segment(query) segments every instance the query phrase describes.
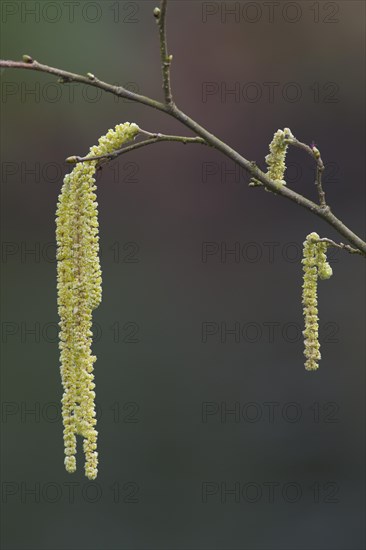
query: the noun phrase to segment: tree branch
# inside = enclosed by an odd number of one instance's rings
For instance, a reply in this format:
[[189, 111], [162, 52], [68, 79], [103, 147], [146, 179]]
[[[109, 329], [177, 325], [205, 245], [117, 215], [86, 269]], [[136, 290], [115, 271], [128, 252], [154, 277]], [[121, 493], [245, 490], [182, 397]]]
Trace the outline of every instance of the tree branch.
[[0, 60], [0, 68], [8, 68], [33, 70], [58, 76], [60, 83], [65, 84], [73, 82], [77, 82], [94, 87], [99, 88], [118, 97], [125, 98], [145, 105], [164, 112], [168, 112], [167, 106], [160, 102], [129, 90], [123, 87], [110, 84], [98, 79], [91, 73], [87, 73], [85, 76], [42, 64], [33, 59], [29, 56], [23, 56], [23, 59], [29, 59], [29, 61]]
[[166, 105], [170, 107], [173, 103], [170, 78], [170, 67], [173, 57], [173, 56], [168, 54], [166, 30], [166, 22], [167, 0], [161, 0], [160, 8], [155, 8], [153, 12], [159, 28], [160, 46], [160, 52], [162, 69], [163, 87]]
[[0, 60], [0, 67], [19, 69], [29, 69], [56, 75], [60, 77], [64, 83], [73, 82], [79, 82], [102, 89], [119, 97], [123, 97], [143, 104], [166, 113], [174, 118], [190, 129], [198, 136], [202, 138], [205, 142], [221, 152], [235, 163], [243, 168], [253, 177], [262, 182], [264, 186], [277, 195], [282, 196], [309, 210], [329, 224], [346, 239], [366, 257], [366, 242], [359, 237], [331, 212], [329, 206], [318, 205], [300, 194], [285, 186], [279, 186], [257, 167], [256, 163], [246, 159], [228, 145], [205, 129], [179, 109], [172, 103], [168, 105], [139, 94], [130, 91], [122, 87], [112, 85], [98, 79], [90, 73], [85, 76], [69, 72], [41, 64], [26, 55], [23, 62]]

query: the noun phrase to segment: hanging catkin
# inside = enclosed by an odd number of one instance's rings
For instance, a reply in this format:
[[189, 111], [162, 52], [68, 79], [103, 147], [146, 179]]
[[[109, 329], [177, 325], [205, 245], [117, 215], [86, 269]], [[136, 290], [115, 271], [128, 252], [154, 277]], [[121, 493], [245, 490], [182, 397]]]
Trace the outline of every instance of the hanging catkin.
[[[85, 474], [91, 480], [96, 478], [98, 461], [93, 363], [97, 360], [92, 353], [92, 312], [101, 303], [101, 271], [99, 257], [98, 205], [96, 201], [96, 188], [94, 176], [97, 160], [78, 163], [70, 174], [66, 175], [59, 199], [56, 216], [58, 310], [60, 318], [59, 346], [60, 350], [61, 375], [64, 392], [62, 400], [62, 411], [64, 430], [65, 464], [66, 470], [71, 473], [76, 470], [76, 435], [82, 436], [85, 459]], [[121, 148], [123, 144], [133, 139], [139, 131], [138, 125], [127, 123], [118, 125], [99, 140], [98, 145], [91, 147], [89, 156], [105, 155]]]

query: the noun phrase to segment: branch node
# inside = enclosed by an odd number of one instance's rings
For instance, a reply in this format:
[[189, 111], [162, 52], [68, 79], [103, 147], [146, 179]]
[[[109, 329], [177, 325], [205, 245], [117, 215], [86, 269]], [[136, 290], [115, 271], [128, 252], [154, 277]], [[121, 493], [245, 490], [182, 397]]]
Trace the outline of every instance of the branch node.
[[72, 82], [74, 80], [70, 77], [66, 76], [60, 76], [62, 77], [58, 78], [57, 82], [63, 84]]
[[320, 205], [321, 210], [325, 213], [329, 213], [331, 212], [331, 208], [326, 204], [325, 203]]

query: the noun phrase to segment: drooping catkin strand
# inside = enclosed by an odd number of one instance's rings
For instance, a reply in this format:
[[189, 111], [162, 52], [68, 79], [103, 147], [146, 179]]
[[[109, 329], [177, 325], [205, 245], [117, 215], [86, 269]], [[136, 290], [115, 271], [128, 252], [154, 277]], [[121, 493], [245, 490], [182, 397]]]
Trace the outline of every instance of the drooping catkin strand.
[[[80, 435], [84, 438], [85, 474], [90, 479], [96, 479], [98, 461], [94, 382], [93, 365], [96, 359], [92, 354], [92, 312], [101, 302], [101, 271], [99, 258], [98, 205], [96, 201], [96, 187], [94, 177], [97, 161], [87, 161], [77, 164], [71, 173], [65, 176], [57, 207], [56, 219], [58, 309], [60, 320], [59, 344], [60, 350], [61, 377], [64, 391], [62, 402], [62, 411], [64, 430], [65, 464], [66, 470], [71, 473], [76, 470], [76, 436]], [[117, 126], [99, 139], [98, 145], [91, 147], [89, 156], [96, 156], [111, 153], [136, 136], [139, 131], [137, 124], [124, 123]]]
[[332, 269], [327, 261], [326, 255], [327, 243], [319, 241], [319, 235], [314, 232], [307, 236], [304, 243], [302, 264], [304, 274], [303, 278], [302, 295], [302, 299], [305, 327], [303, 332], [304, 338], [304, 354], [306, 358], [305, 366], [306, 370], [312, 371], [319, 369], [319, 360], [321, 359], [319, 337], [317, 286], [318, 282], [318, 278], [323, 279], [328, 279], [332, 274]]

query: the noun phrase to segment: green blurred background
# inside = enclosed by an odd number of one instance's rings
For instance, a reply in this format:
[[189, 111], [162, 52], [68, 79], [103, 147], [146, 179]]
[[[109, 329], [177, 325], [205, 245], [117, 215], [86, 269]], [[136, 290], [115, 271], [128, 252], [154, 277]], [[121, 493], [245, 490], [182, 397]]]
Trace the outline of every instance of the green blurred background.
[[[160, 549], [311, 550], [364, 548], [365, 267], [362, 257], [332, 252], [333, 278], [320, 284], [322, 360], [317, 373], [307, 373], [303, 366], [300, 251], [305, 235], [312, 231], [339, 240], [334, 230], [305, 210], [260, 189], [247, 188], [248, 175], [228, 172], [235, 167], [221, 155], [199, 145], [157, 144], [122, 157], [107, 166], [98, 177], [104, 300], [95, 313], [95, 342], [100, 468], [96, 484], [84, 478], [81, 445], [76, 475], [64, 472], [62, 432], [58, 405], [62, 395], [57, 348], [56, 268], [54, 260], [55, 208], [64, 173], [69, 170], [65, 157], [85, 153], [110, 126], [132, 120], [147, 130], [191, 135], [189, 131], [163, 114], [80, 85], [61, 85], [51, 76], [31, 71], [1, 70], [2, 313], [2, 544], [8, 550]], [[335, 213], [361, 237], [365, 227], [365, 69], [365, 3], [357, 1], [323, 2], [210, 2], [170, 0], [168, 18], [169, 51], [173, 53], [172, 82], [176, 101], [183, 110], [251, 160], [263, 165], [274, 130], [288, 126], [301, 141], [316, 142], [328, 167], [325, 178], [328, 201]], [[81, 73], [92, 72], [101, 79], [130, 87], [154, 98], [162, 98], [157, 28], [151, 13], [156, 3], [148, 1], [59, 2], [1, 1], [1, 58], [19, 60], [24, 52], [47, 64]], [[288, 185], [316, 200], [312, 160], [298, 151], [289, 152]], [[237, 322], [242, 334], [238, 341], [228, 332]], [[240, 258], [226, 253], [237, 245]], [[203, 257], [209, 241], [212, 254]], [[213, 333], [204, 338], [207, 325]]]

